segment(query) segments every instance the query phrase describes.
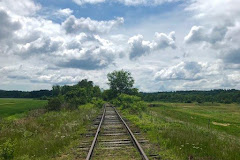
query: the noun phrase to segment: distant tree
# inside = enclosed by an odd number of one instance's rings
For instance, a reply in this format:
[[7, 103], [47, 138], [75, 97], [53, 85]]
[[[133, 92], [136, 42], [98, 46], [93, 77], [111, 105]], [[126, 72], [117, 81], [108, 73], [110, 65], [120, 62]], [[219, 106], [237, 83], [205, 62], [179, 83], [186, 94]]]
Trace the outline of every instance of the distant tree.
[[133, 77], [132, 77], [130, 72], [122, 70], [118, 71], [114, 71], [108, 74], [107, 76], [109, 83], [108, 83], [110, 87], [111, 92], [116, 96], [117, 95], [122, 93], [129, 94], [137, 92], [135, 88], [133, 92], [133, 87], [134, 81]]
[[61, 105], [63, 101], [63, 98], [61, 97], [55, 97], [53, 98], [52, 98], [49, 100], [47, 106], [46, 104], [46, 109], [50, 111], [57, 111], [61, 109]]
[[58, 96], [61, 92], [61, 87], [59, 85], [56, 85], [52, 86], [52, 92], [53, 96]]

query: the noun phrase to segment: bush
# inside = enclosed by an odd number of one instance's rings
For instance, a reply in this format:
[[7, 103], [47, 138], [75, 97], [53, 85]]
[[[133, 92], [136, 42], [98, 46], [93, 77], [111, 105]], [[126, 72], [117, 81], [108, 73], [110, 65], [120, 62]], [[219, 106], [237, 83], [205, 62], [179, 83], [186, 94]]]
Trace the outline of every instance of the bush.
[[93, 98], [91, 102], [93, 104], [97, 107], [99, 108], [103, 108], [102, 107], [106, 102], [101, 99], [97, 98]]
[[142, 101], [140, 97], [131, 95], [124, 94], [120, 94], [116, 99], [112, 100], [112, 102], [115, 106], [119, 106], [122, 110], [127, 110], [132, 113], [139, 113], [145, 110], [146, 110], [147, 105], [146, 104], [144, 101]]
[[47, 106], [46, 104], [46, 109], [49, 111], [59, 111], [60, 110], [63, 103], [63, 98], [59, 96], [58, 97], [52, 98], [49, 100]]
[[6, 141], [6, 142], [1, 145], [1, 153], [0, 151], [1, 157], [5, 160], [9, 160], [14, 158], [14, 151], [15, 143], [9, 139]]

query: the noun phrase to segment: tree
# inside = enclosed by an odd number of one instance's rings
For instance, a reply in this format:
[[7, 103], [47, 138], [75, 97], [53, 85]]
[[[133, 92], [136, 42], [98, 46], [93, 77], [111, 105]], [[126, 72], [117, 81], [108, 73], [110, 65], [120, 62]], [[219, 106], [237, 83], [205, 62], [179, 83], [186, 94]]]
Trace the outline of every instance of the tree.
[[58, 96], [61, 92], [61, 87], [59, 85], [56, 85], [52, 86], [52, 95], [54, 96]]
[[122, 70], [118, 71], [114, 71], [110, 73], [108, 73], [107, 77], [109, 82], [108, 84], [110, 85], [110, 89], [115, 96], [117, 96], [119, 94], [123, 93], [127, 94], [131, 94], [133, 89], [134, 80], [130, 72]]

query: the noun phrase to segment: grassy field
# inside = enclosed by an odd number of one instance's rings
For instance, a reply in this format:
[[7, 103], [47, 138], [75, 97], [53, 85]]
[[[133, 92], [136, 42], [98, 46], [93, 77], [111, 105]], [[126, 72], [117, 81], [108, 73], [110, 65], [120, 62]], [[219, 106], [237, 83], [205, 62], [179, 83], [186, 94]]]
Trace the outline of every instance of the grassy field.
[[88, 105], [80, 106], [78, 109], [70, 111], [68, 110], [45, 112], [47, 111], [43, 109], [32, 110], [25, 116], [16, 120], [11, 120], [3, 119], [0, 123], [0, 159], [8, 159], [25, 160], [36, 159], [40, 160], [53, 159], [61, 159], [62, 156], [64, 160], [69, 155], [65, 154], [74, 147], [80, 144], [84, 139], [87, 127], [97, 115], [100, 109], [91, 104], [86, 104]]
[[5, 98], [0, 98], [0, 117], [4, 118], [6, 117], [13, 116], [9, 118], [15, 118], [13, 117], [17, 114], [21, 114], [27, 111], [34, 109], [42, 108], [48, 102], [44, 100], [41, 100], [27, 99], [23, 99]]
[[219, 104], [205, 103], [201, 104], [193, 103], [169, 103], [155, 102], [155, 107], [149, 107], [147, 111], [139, 115], [135, 115], [124, 112], [125, 117], [138, 126], [143, 131], [144, 131], [152, 143], [159, 145], [159, 153], [163, 159], [176, 159], [185, 160], [192, 156], [194, 160], [240, 160], [240, 104]]

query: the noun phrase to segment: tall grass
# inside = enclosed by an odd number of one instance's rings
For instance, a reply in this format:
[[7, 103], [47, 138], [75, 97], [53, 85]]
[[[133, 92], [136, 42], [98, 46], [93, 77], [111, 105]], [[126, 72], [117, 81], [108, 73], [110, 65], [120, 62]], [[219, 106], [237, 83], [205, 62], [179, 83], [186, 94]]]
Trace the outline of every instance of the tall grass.
[[[221, 105], [218, 108], [216, 105], [214, 109], [210, 109], [204, 106], [194, 106], [183, 107], [187, 104], [178, 105], [170, 104], [165, 103], [165, 104], [152, 108], [148, 108], [147, 112], [142, 113], [141, 115], [137, 114], [131, 114], [127, 112], [123, 112], [124, 116], [139, 127], [143, 131], [144, 131], [149, 138], [151, 142], [159, 146], [159, 153], [163, 159], [178, 159], [183, 160], [187, 159], [191, 157], [198, 160], [236, 160], [240, 159], [240, 136], [235, 132], [239, 126], [239, 122], [235, 121], [233, 128], [223, 129], [230, 126], [221, 126], [215, 127], [211, 122], [210, 128], [208, 128], [208, 122], [209, 116], [216, 121], [222, 118], [216, 116], [219, 114], [209, 112], [209, 110], [217, 112], [223, 109]], [[231, 117], [225, 109], [225, 115], [223, 111], [221, 115], [225, 116], [225, 122], [228, 118], [231, 119]], [[237, 108], [236, 107], [236, 111], [239, 112]], [[200, 109], [199, 107], [205, 107]], [[230, 107], [229, 110], [233, 110]]]
[[[80, 141], [83, 137], [80, 135], [86, 132], [86, 127], [90, 122], [96, 115], [98, 111], [98, 109], [92, 105], [83, 105], [78, 110], [70, 111], [48, 112], [44, 114], [38, 114], [38, 112], [44, 112], [41, 110], [36, 110], [31, 112], [27, 117], [13, 121], [3, 120], [0, 124], [0, 144], [4, 144], [7, 142], [13, 144], [12, 147], [14, 150], [14, 154], [13, 152], [14, 159], [50, 159], [59, 155], [72, 143], [75, 141]], [[1, 145], [1, 152], [3, 152], [5, 146]]]

